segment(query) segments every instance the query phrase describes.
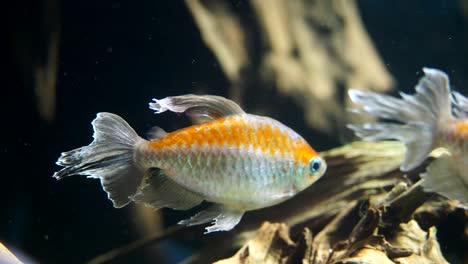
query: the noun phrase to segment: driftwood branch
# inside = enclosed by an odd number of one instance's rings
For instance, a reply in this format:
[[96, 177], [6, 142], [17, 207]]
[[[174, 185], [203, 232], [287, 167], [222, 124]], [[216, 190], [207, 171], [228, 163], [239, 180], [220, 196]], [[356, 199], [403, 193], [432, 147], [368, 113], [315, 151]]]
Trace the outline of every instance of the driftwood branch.
[[212, 50], [232, 85], [231, 98], [238, 102], [242, 102], [244, 91], [255, 90], [260, 94], [262, 87], [275, 87], [281, 94], [292, 97], [303, 108], [308, 125], [323, 131], [331, 131], [343, 122], [347, 114], [344, 110], [351, 103], [341, 96], [347, 88], [354, 87], [384, 91], [391, 88], [393, 80], [381, 61], [361, 21], [355, 1], [331, 0], [312, 1], [308, 0], [291, 1], [279, 0], [266, 1], [256, 0], [248, 2], [250, 13], [245, 14], [245, 9], [239, 10], [226, 1], [185, 0], [207, 46]]

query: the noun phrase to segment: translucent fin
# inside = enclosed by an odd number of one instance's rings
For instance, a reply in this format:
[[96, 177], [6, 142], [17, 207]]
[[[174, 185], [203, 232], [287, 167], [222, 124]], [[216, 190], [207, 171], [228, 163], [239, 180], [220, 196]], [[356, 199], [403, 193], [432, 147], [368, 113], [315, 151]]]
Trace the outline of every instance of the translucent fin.
[[190, 94], [179, 96], [167, 97], [163, 99], [153, 99], [154, 102], [149, 103], [150, 109], [154, 110], [157, 114], [167, 111], [167, 110], [178, 113], [185, 113], [190, 116], [207, 121], [215, 119], [220, 117], [244, 113], [240, 106], [234, 102], [223, 97], [210, 95], [194, 95]]
[[[425, 191], [434, 192], [438, 193], [448, 198], [458, 200], [465, 203], [468, 203], [468, 173], [462, 172], [457, 171], [455, 162], [451, 156], [447, 155], [443, 155], [431, 163], [427, 168], [427, 172], [420, 175], [424, 180], [421, 184]], [[465, 175], [461, 174], [465, 173]]]
[[454, 109], [454, 113], [455, 117], [463, 119], [466, 118], [468, 118], [468, 98], [457, 92], [452, 92], [453, 101]]
[[442, 120], [448, 120], [451, 116], [451, 109], [450, 86], [448, 76], [443, 72], [437, 69], [423, 68], [425, 75], [419, 82], [415, 89], [417, 93], [415, 94], [416, 100], [423, 102], [427, 102], [426, 105], [428, 108], [434, 115], [437, 121]]
[[143, 176], [143, 172], [136, 167], [133, 160], [135, 146], [141, 139], [131, 127], [120, 117], [114, 114], [108, 113], [98, 113], [96, 118], [92, 123], [94, 131], [94, 141], [89, 145], [70, 151], [62, 153], [60, 158], [58, 159], [57, 164], [65, 167], [53, 175], [56, 179], [60, 179], [74, 175], [87, 175], [92, 178], [99, 178], [104, 189], [115, 207], [119, 208], [124, 206], [130, 202], [130, 198], [135, 194]]
[[212, 206], [207, 209], [202, 211], [190, 218], [185, 220], [180, 221], [179, 224], [189, 226], [198, 225], [210, 222], [214, 224], [205, 228], [206, 230], [205, 234], [218, 231], [228, 231], [235, 227], [240, 221], [244, 213], [244, 211], [237, 210], [226, 207], [217, 204]]
[[186, 210], [194, 207], [198, 205], [203, 201], [202, 197], [184, 188], [166, 176], [160, 171], [152, 172], [144, 184], [133, 198], [134, 202], [143, 202], [157, 209], [162, 208], [170, 208], [178, 210]]
[[154, 126], [148, 131], [147, 136], [148, 140], [155, 140], [164, 137], [167, 133], [166, 131], [161, 128], [157, 126]]
[[419, 124], [403, 125], [388, 123], [374, 123], [376, 124], [353, 125], [348, 125], [348, 128], [352, 129], [357, 136], [365, 140], [374, 141], [389, 139], [395, 139], [403, 142], [406, 146], [405, 160], [399, 168], [403, 171], [409, 171], [420, 165], [426, 158], [433, 148], [433, 143], [432, 139], [433, 135], [432, 128], [424, 124]]
[[439, 70], [423, 68], [425, 75], [419, 82], [416, 87], [416, 93], [412, 95], [401, 93], [401, 99], [386, 95], [379, 94], [374, 92], [366, 92], [353, 89], [349, 90], [349, 95], [352, 101], [362, 106], [362, 109], [353, 109], [352, 111], [359, 113], [365, 113], [375, 117], [399, 122], [401, 124], [382, 122], [373, 124], [355, 125], [347, 125], [350, 129], [354, 130], [356, 135], [366, 140], [396, 139], [405, 143], [407, 151], [405, 159], [400, 169], [406, 171], [413, 169], [422, 163], [427, 156], [434, 147], [435, 142], [434, 137], [437, 133], [439, 121], [445, 121], [451, 118], [450, 92], [448, 76]]

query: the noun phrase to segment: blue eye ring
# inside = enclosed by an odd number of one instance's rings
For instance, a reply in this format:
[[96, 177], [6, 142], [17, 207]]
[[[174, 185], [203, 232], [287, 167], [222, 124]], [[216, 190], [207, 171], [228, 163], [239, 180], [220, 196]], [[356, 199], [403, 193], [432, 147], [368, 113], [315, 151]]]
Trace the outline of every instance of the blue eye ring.
[[316, 174], [321, 170], [322, 166], [322, 159], [318, 157], [314, 157], [309, 163], [309, 169], [312, 174]]

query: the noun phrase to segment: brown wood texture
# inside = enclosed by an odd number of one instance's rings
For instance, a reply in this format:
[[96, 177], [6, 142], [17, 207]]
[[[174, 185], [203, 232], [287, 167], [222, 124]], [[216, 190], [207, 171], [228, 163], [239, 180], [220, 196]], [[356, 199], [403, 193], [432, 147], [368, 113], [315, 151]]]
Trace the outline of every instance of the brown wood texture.
[[216, 57], [227, 78], [231, 83], [230, 98], [241, 103], [247, 90], [263, 92], [261, 87], [269, 87], [276, 90], [282, 95], [292, 97], [297, 104], [303, 108], [308, 125], [316, 129], [329, 132], [344, 123], [347, 118], [351, 118], [345, 110], [351, 104], [347, 98], [342, 98], [342, 94], [350, 87], [386, 91], [392, 87], [394, 80], [385, 68], [362, 23], [355, 1], [351, 0], [300, 0], [296, 1], [274, 0], [269, 1], [255, 0], [248, 2], [251, 13], [246, 14], [233, 7], [230, 1], [185, 0], [187, 5], [199, 29], [203, 40]]

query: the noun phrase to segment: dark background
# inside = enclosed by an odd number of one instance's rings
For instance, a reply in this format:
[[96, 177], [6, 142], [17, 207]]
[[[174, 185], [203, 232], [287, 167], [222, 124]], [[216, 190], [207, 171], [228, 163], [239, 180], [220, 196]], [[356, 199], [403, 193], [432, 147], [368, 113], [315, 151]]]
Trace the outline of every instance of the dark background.
[[[147, 108], [148, 101], [154, 98], [200, 91], [220, 95], [227, 95], [229, 85], [214, 57], [201, 40], [199, 33], [183, 1], [64, 1], [60, 4], [61, 22], [60, 66], [58, 76], [56, 120], [47, 123], [38, 116], [34, 91], [17, 62], [17, 43], [13, 41], [16, 31], [40, 32], [35, 11], [41, 6], [33, 1], [18, 1], [13, 5], [5, 7], [3, 42], [0, 53], [5, 69], [2, 73], [1, 94], [2, 132], [0, 142], [1, 180], [0, 240], [13, 250], [18, 250], [42, 263], [80, 263], [108, 250], [138, 238], [135, 232], [135, 221], [128, 208], [118, 210], [113, 208], [97, 180], [89, 180], [84, 177], [75, 177], [58, 182], [50, 176], [59, 168], [54, 164], [60, 152], [90, 144], [92, 132], [90, 122], [98, 112], [105, 111], [121, 115], [142, 135], [154, 124], [170, 131], [180, 127], [181, 121], [171, 114], [156, 116]], [[448, 73], [455, 88], [465, 93], [468, 82], [468, 40], [467, 21], [463, 18], [458, 0], [383, 1], [361, 0], [359, 5], [363, 20], [386, 66], [398, 82], [397, 89], [411, 92], [424, 66], [436, 67]], [[160, 246], [168, 263], [180, 260], [198, 245], [170, 242]], [[318, 140], [310, 137], [316, 132], [303, 129], [299, 131], [317, 149], [322, 150], [339, 144], [338, 140]], [[271, 115], [293, 128], [303, 128], [302, 117], [281, 120], [281, 115]], [[166, 225], [173, 225], [182, 214], [164, 210]], [[235, 8], [251, 12], [245, 1], [233, 1]], [[32, 38], [29, 43], [35, 49], [41, 49]], [[445, 250], [451, 245], [449, 237], [441, 249]], [[245, 97], [247, 107], [256, 102]], [[131, 256], [127, 262], [143, 259]], [[438, 235], [450, 234], [441, 229]], [[286, 114], [289, 106], [281, 105]]]

